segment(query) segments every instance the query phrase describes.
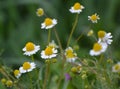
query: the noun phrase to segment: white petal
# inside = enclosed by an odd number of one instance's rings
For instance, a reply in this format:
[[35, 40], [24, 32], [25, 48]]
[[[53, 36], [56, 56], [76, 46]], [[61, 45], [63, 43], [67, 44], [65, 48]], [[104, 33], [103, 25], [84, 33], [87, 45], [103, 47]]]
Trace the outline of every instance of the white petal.
[[26, 73], [26, 70], [22, 69], [24, 68], [22, 67], [19, 68], [20, 73]]
[[46, 25], [44, 24], [46, 23], [42, 23], [41, 25], [41, 29], [44, 29]]

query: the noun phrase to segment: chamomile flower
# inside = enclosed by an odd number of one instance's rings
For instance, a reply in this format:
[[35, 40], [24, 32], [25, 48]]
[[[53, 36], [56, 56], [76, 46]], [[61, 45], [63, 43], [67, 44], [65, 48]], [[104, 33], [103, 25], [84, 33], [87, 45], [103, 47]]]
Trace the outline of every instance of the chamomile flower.
[[80, 11], [81, 13], [83, 8], [84, 10], [84, 6], [83, 6], [78, 2], [73, 5], [75, 6], [73, 6], [68, 10], [72, 13], [76, 13], [80, 14]]
[[82, 65], [80, 64], [78, 64], [78, 65], [71, 68], [71, 71], [74, 73], [80, 73], [82, 69]]
[[14, 76], [17, 78], [19, 78], [21, 75], [20, 71], [18, 70], [14, 70]]
[[76, 72], [80, 73], [82, 69], [82, 65], [80, 64], [78, 64], [77, 69], [78, 71]]
[[87, 36], [92, 36], [94, 32], [92, 31], [94, 30], [90, 30], [89, 32], [88, 30]]
[[40, 50], [40, 46], [38, 45], [33, 44], [35, 43], [29, 42], [28, 42], [23, 49], [24, 53], [24, 55], [26, 55], [30, 56], [34, 54]]
[[1, 81], [2, 84], [5, 84], [7, 80], [4, 78], [2, 78]]
[[48, 45], [49, 47], [54, 48], [58, 48], [58, 44], [57, 46], [56, 44], [53, 39]]
[[42, 8], [38, 8], [36, 13], [38, 17], [39, 15], [39, 17], [43, 15], [44, 15], [44, 10]]
[[46, 18], [42, 24], [41, 25], [41, 29], [49, 29], [53, 27], [57, 24], [57, 20], [56, 19]]
[[72, 51], [74, 50], [70, 47], [68, 47], [67, 49], [66, 47], [65, 53], [66, 61], [69, 62], [74, 62], [77, 58], [77, 54]]
[[22, 66], [22, 67], [19, 68], [20, 73], [24, 73], [29, 72], [36, 68], [36, 64], [33, 62], [29, 63], [31, 62], [24, 62]]
[[103, 42], [109, 45], [110, 44], [112, 44], [110, 43], [114, 40], [112, 40], [112, 36], [111, 33], [107, 33], [104, 31], [100, 30], [99, 32], [98, 30], [98, 39], [99, 37], [98, 42]]
[[92, 50], [90, 50], [90, 54], [91, 56], [95, 56], [99, 55], [104, 52], [106, 51], [108, 45], [105, 43], [95, 43]]
[[94, 23], [97, 23], [97, 20], [101, 19], [99, 18], [99, 14], [98, 16], [96, 12], [95, 14], [94, 14], [90, 16], [88, 16], [88, 20], [91, 20], [93, 24]]
[[57, 56], [57, 51], [58, 53], [57, 49], [47, 46], [46, 49], [41, 52], [41, 58], [46, 59], [50, 59]]
[[120, 62], [119, 62], [112, 67], [112, 72], [120, 72]]
[[8, 80], [6, 82], [6, 86], [8, 87], [12, 87], [14, 83], [12, 82], [14, 81]]

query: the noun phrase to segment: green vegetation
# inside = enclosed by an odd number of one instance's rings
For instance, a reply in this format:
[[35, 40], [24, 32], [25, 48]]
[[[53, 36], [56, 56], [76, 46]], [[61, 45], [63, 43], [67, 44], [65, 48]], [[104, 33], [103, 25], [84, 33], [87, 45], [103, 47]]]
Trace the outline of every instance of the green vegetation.
[[[120, 27], [120, 0], [16, 0], [18, 1], [12, 0], [1, 0], [0, 3], [0, 81], [1, 79], [0, 85], [0, 89], [8, 89], [8, 87], [12, 86], [10, 89], [116, 89], [120, 89], [120, 84], [119, 86], [120, 78], [120, 65], [117, 66], [120, 59]], [[97, 39], [99, 38], [98, 33], [101, 30], [107, 33], [111, 33], [113, 37], [112, 40], [114, 41], [107, 48], [105, 52], [97, 56], [91, 56], [89, 53]], [[57, 55], [54, 59], [48, 58], [48, 61], [41, 57], [41, 51], [47, 49], [46, 47], [53, 39], [58, 46], [59, 46]], [[14, 70], [20, 68], [24, 63], [29, 61], [30, 62], [34, 62], [36, 65], [35, 69], [30, 72], [24, 73], [17, 79], [14, 75]], [[27, 42], [32, 42], [36, 45], [40, 45], [40, 50], [33, 56], [22, 55], [25, 53], [21, 50], [26, 46]], [[41, 29], [41, 23], [43, 23], [47, 17], [53, 19], [57, 19], [57, 23], [54, 28], [48, 29]], [[80, 14], [72, 13], [68, 10], [77, 2], [78, 2], [85, 7]], [[88, 20], [88, 17], [96, 13], [100, 18], [96, 23], [92, 23], [92, 21]], [[42, 8], [45, 12], [43, 16], [39, 17], [36, 13], [38, 8]], [[66, 62], [67, 58], [72, 56], [76, 57], [77, 53], [77, 58], [76, 62], [70, 63], [72, 62]], [[73, 48], [74, 52], [68, 52], [64, 51], [69, 47]], [[92, 36], [86, 36], [90, 30], [94, 30]], [[51, 49], [49, 49], [47, 54], [52, 54]], [[114, 73], [113, 68], [114, 67], [118, 71]], [[1, 80], [4, 78], [6, 79], [5, 83]], [[66, 80], [66, 77], [70, 77], [71, 78]], [[74, 30], [72, 35], [71, 31]], [[10, 81], [8, 80], [12, 80], [12, 84]], [[51, 23], [49, 21], [48, 25]], [[71, 38], [70, 36], [71, 33]]]

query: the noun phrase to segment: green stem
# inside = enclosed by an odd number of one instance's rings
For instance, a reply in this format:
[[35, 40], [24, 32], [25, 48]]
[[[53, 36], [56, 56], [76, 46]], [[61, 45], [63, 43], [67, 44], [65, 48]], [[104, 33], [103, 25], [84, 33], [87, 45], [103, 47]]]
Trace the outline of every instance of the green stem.
[[96, 40], [94, 41], [97, 41], [97, 39], [95, 35], [93, 33], [92, 37]]
[[33, 86], [32, 81], [32, 77], [30, 73], [28, 73], [29, 75], [30, 83], [30, 87], [31, 85], [30, 89], [34, 89]]
[[59, 45], [59, 46], [62, 54], [62, 49], [63, 51], [62, 47], [58, 34], [56, 30], [57, 29], [54, 29], [55, 35]]
[[48, 32], [48, 43], [49, 45], [51, 34], [51, 29], [49, 29]]
[[54, 29], [55, 35], [59, 45], [61, 51], [62, 58], [63, 56], [62, 64], [62, 68], [60, 77], [58, 81], [57, 88], [58, 89], [59, 89], [60, 84], [62, 80], [64, 73], [64, 66], [66, 59], [65, 61], [65, 57], [63, 53], [62, 52], [63, 51], [61, 43], [58, 35], [56, 29]]
[[103, 58], [103, 54], [101, 54], [100, 57], [99, 61], [100, 65], [101, 65]]
[[83, 34], [83, 33], [76, 39], [76, 43], [77, 42], [82, 38]]
[[34, 56], [32, 54], [31, 58], [34, 63]]
[[63, 58], [62, 65], [62, 69], [60, 77], [58, 81], [57, 88], [57, 89], [61, 88], [59, 87], [63, 77], [64, 73], [64, 65], [66, 60], [64, 59]]
[[45, 76], [43, 87], [43, 89], [46, 89], [46, 85], [48, 80], [49, 72], [50, 64], [48, 63], [46, 67]]
[[76, 26], [78, 21], [79, 14], [77, 14], [75, 21], [70, 34], [68, 39], [67, 46], [68, 47], [72, 36]]

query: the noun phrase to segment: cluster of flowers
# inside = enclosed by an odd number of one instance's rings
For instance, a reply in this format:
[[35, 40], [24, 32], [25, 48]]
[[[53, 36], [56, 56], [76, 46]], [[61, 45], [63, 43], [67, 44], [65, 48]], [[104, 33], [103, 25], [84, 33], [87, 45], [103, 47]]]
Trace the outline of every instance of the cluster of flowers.
[[[49, 59], [53, 58], [57, 56], [57, 52], [59, 52], [57, 50], [58, 46], [56, 45], [54, 41], [50, 42], [46, 48], [44, 48], [46, 49], [41, 52], [41, 58], [45, 59]], [[18, 71], [18, 69], [14, 70], [14, 74], [16, 78], [19, 78], [23, 72], [24, 73], [29, 72], [36, 68], [36, 64], [33, 62], [24, 62], [23, 64], [19, 69]], [[33, 44], [35, 43], [29, 42], [28, 42], [23, 49], [24, 53], [24, 55], [31, 56], [40, 50], [40, 46], [38, 45]]]
[[[92, 56], [97, 56], [105, 52], [108, 47], [112, 42], [112, 37], [111, 33], [108, 33], [102, 30], [98, 31], [98, 38], [96, 43], [94, 43], [93, 48], [94, 49], [90, 50], [89, 54]], [[76, 65], [75, 66], [71, 68], [71, 71], [76, 73], [80, 73], [82, 68], [82, 65], [80, 63], [75, 63], [75, 62], [76, 59], [78, 59], [77, 54], [73, 49], [72, 47], [68, 46], [64, 51], [64, 55], [67, 62], [71, 63], [75, 64]], [[54, 41], [53, 39], [50, 43], [49, 41], [49, 43], [44, 50], [42, 50], [40, 54], [42, 59], [49, 60], [56, 58], [58, 54], [58, 49], [59, 47]], [[24, 62], [22, 66], [18, 69], [14, 70], [14, 75], [17, 79], [18, 78], [23, 74], [31, 71], [36, 68], [36, 65], [34, 61], [32, 62]], [[34, 43], [30, 42], [28, 42], [23, 49], [24, 53], [23, 54], [27, 56], [32, 56], [37, 53], [40, 49], [40, 45], [35, 45]], [[50, 29], [54, 27], [57, 23], [57, 20], [56, 19], [52, 19], [48, 17], [46, 18], [45, 19], [43, 23], [41, 23], [41, 29]], [[79, 3], [78, 2], [74, 4], [69, 10], [71, 13], [75, 13], [80, 14], [85, 7]], [[97, 23], [100, 18], [98, 14], [97, 16], [97, 13], [94, 14], [90, 16], [88, 16], [88, 20], [89, 20], [93, 23]], [[113, 72], [120, 72], [120, 63], [118, 63], [114, 66], [113, 67]], [[44, 15], [44, 10], [42, 8], [38, 8], [36, 13], [39, 17], [40, 16]], [[92, 35], [93, 33], [92, 29], [88, 34], [88, 36]], [[67, 73], [66, 76], [68, 76], [69, 77]]]
[[108, 47], [108, 45], [110, 45], [113, 40], [110, 38], [112, 38], [111, 33], [106, 33], [105, 31], [101, 30], [99, 31], [98, 32], [98, 40], [95, 44], [94, 42], [93, 48], [94, 49], [90, 50], [90, 55], [92, 56], [96, 56], [100, 55], [100, 54], [105, 52]]
[[7, 86], [8, 87], [12, 87], [13, 85], [13, 81], [9, 79], [2, 78], [1, 81], [2, 84]]
[[[91, 56], [95, 56], [99, 55], [104, 52], [105, 52], [108, 46], [109, 45], [110, 45], [113, 40], [111, 40], [112, 36], [111, 37], [111, 33], [106, 33], [106, 32], [101, 30], [101, 31], [98, 32], [98, 40], [94, 45], [92, 50], [90, 50], [90, 54]], [[49, 43], [44, 50], [41, 51], [41, 58], [44, 59], [51, 59], [56, 57], [58, 53], [57, 47], [58, 48], [59, 48], [54, 41], [53, 41]], [[16, 70], [14, 71], [14, 75], [18, 78], [20, 77], [22, 73], [30, 72], [31, 71], [35, 68], [36, 68], [36, 64], [33, 62], [29, 63], [31, 62], [24, 62], [22, 67], [19, 68], [19, 70]], [[40, 46], [33, 44], [35, 43], [29, 42], [28, 42], [23, 49], [24, 53], [24, 55], [30, 56], [34, 54], [40, 50]], [[78, 58], [76, 53], [74, 51], [72, 47], [67, 47], [64, 52], [65, 57], [67, 62], [73, 63]], [[47, 19], [46, 17], [43, 23], [41, 23], [41, 29], [50, 29], [54, 27], [57, 23], [57, 20], [56, 19], [52, 19], [47, 17]], [[76, 3], [68, 10], [72, 13], [75, 13], [80, 14], [84, 8], [84, 6], [77, 2], [78, 3]], [[97, 20], [99, 20], [99, 14], [98, 16], [96, 12], [95, 14], [94, 14], [90, 16], [88, 16], [88, 20], [91, 20], [93, 24], [94, 23], [97, 23]], [[42, 8], [38, 8], [36, 13], [39, 17], [40, 16], [44, 15], [44, 10]], [[76, 69], [74, 68], [78, 69], [78, 72], [80, 72], [81, 68], [81, 64], [78, 64], [77, 67], [70, 69], [74, 71]], [[92, 33], [93, 32], [89, 33], [92, 34]], [[77, 68], [78, 67], [80, 68]]]
[[[52, 42], [49, 43], [44, 50], [41, 51], [41, 58], [43, 59], [47, 59], [47, 60], [55, 58], [57, 56], [58, 52], [57, 48], [59, 48], [54, 41], [53, 39]], [[24, 62], [23, 64], [19, 69], [18, 71], [18, 69], [14, 70], [14, 76], [17, 78], [19, 78], [23, 72], [24, 73], [29, 72], [36, 68], [36, 64], [33, 62]], [[32, 42], [28, 42], [23, 49], [24, 53], [24, 55], [31, 56], [40, 50], [40, 46], [38, 45], [33, 44]], [[74, 50], [70, 47], [69, 47], [65, 49], [65, 54], [64, 52], [66, 59], [66, 61], [69, 62], [74, 62], [77, 58], [77, 54], [72, 51]], [[76, 67], [78, 67], [82, 66], [79, 64], [80, 65]], [[82, 69], [78, 68], [79, 71]]]

